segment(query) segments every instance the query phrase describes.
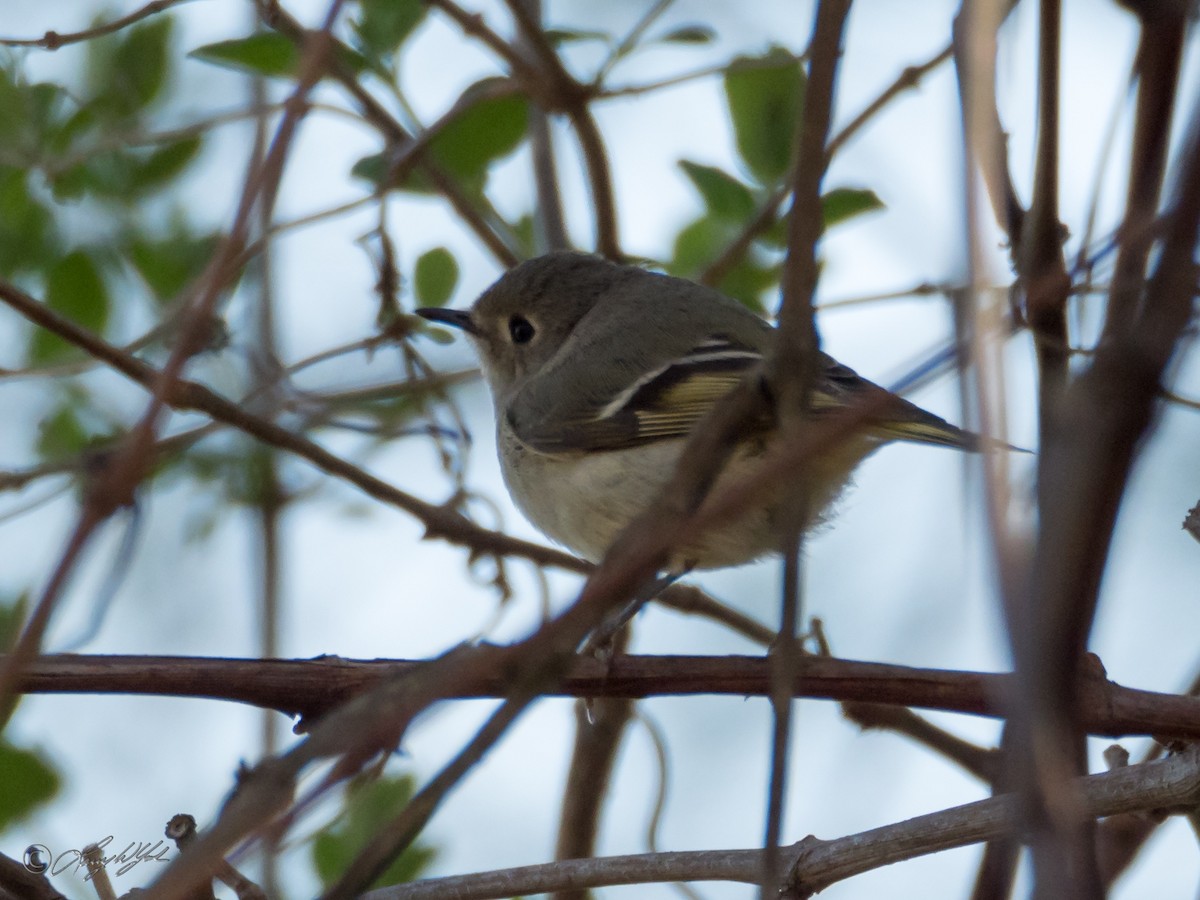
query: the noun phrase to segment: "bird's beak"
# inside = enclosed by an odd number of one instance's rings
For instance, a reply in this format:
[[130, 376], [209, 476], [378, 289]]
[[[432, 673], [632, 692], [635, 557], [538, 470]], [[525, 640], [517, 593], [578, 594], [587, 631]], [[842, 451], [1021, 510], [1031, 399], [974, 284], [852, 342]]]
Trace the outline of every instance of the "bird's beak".
[[425, 308], [416, 310], [417, 315], [429, 320], [460, 329], [469, 334], [474, 335], [478, 334], [478, 330], [468, 311], [445, 308]]

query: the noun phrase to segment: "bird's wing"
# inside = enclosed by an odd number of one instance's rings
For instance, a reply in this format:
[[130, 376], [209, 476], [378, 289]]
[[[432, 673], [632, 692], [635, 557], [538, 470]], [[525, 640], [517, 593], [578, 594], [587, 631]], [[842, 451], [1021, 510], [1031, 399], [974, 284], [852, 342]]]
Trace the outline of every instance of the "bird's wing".
[[515, 416], [510, 408], [509, 423], [518, 438], [533, 449], [546, 453], [591, 452], [628, 448], [686, 436], [698, 421], [763, 358], [758, 349], [725, 336], [715, 336], [632, 380], [608, 396], [591, 398], [569, 410], [558, 409], [552, 414]]
[[[508, 423], [521, 442], [542, 453], [598, 452], [623, 449], [687, 436], [699, 420], [751, 370], [760, 364], [764, 356], [758, 348], [724, 335], [712, 337], [607, 395], [587, 400], [565, 410], [561, 404], [550, 414], [537, 415], [530, 409], [518, 417], [510, 406]], [[900, 440], [974, 448], [976, 437], [874, 384], [826, 354], [821, 354], [822, 367], [809, 399], [814, 414], [848, 408], [880, 394], [886, 395], [882, 409], [872, 414], [864, 428], [881, 441]], [[768, 417], [754, 424], [755, 434], [769, 430], [773, 421]]]

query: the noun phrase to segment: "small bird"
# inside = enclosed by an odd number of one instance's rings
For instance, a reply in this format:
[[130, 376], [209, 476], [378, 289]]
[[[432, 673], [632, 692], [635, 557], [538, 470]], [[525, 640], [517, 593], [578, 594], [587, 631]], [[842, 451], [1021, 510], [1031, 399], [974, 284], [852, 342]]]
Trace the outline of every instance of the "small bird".
[[[422, 317], [463, 330], [475, 345], [495, 406], [498, 452], [504, 479], [517, 507], [547, 536], [589, 560], [598, 562], [618, 533], [654, 499], [671, 474], [693, 426], [771, 351], [777, 330], [741, 304], [704, 285], [581, 253], [556, 252], [518, 264], [486, 290], [469, 311], [435, 308], [417, 310]], [[813, 414], [849, 407], [871, 397], [873, 412], [857, 433], [809, 464], [811, 526], [818, 524], [848, 481], [854, 468], [880, 445], [895, 439], [977, 450], [978, 438], [863, 378], [823, 352], [811, 399]], [[734, 566], [780, 550], [782, 509], [770, 502], [715, 526], [675, 553], [670, 569], [676, 571]], [[749, 470], [775, 439], [777, 423], [765, 419], [744, 435], [713, 489]]]

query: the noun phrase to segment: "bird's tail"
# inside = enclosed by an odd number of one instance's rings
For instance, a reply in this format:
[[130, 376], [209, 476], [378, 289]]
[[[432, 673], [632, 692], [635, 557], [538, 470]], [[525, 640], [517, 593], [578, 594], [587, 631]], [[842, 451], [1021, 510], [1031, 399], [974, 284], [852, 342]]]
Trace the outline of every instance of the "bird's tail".
[[971, 452], [979, 452], [986, 449], [1030, 452], [1022, 448], [994, 439], [990, 439], [958, 427], [906, 401], [908, 415], [903, 418], [890, 418], [877, 424], [876, 429], [882, 439], [904, 441], [952, 447]]

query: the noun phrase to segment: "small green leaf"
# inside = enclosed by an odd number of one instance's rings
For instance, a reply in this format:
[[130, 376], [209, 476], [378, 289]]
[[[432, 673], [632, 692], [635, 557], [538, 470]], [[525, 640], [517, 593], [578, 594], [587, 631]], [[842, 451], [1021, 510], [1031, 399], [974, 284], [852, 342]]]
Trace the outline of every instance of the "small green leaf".
[[[391, 156], [382, 153], [369, 155], [358, 160], [351, 169], [351, 173], [354, 177], [363, 178], [378, 189], [389, 176]], [[421, 194], [434, 194], [438, 192], [436, 186], [421, 169], [410, 167], [404, 178], [398, 184], [389, 184], [390, 187]]]
[[[48, 307], [98, 335], [103, 332], [108, 320], [110, 303], [107, 289], [95, 264], [87, 253], [77, 250], [62, 258], [50, 272], [46, 290], [46, 302]], [[31, 364], [44, 365], [74, 355], [75, 349], [60, 337], [40, 327], [34, 334], [30, 346], [29, 360]]]
[[703, 25], [694, 25], [677, 28], [658, 38], [659, 42], [668, 43], [703, 45], [712, 42], [716, 36], [715, 32], [711, 27]]
[[[247, 37], [208, 44], [191, 51], [188, 55], [202, 61], [245, 72], [270, 77], [295, 77], [298, 73], [302, 53], [291, 40], [276, 32], [258, 32]], [[343, 44], [337, 44], [335, 50], [335, 57], [357, 74], [368, 68], [366, 59]]]
[[140, 195], [161, 187], [172, 181], [190, 165], [197, 155], [201, 147], [201, 137], [195, 136], [165, 144], [155, 149], [140, 161], [135, 171], [131, 188]]
[[534, 221], [533, 214], [525, 213], [510, 225], [511, 232], [518, 242], [518, 252], [522, 257], [527, 258], [537, 255]]
[[16, 168], [0, 165], [0, 274], [10, 276], [18, 272], [38, 271], [48, 268], [59, 252], [59, 237], [50, 214], [44, 206], [35, 199], [28, 188], [28, 173]]
[[216, 235], [195, 235], [181, 225], [176, 227], [172, 235], [159, 241], [144, 237], [133, 240], [128, 249], [129, 258], [159, 303], [171, 302], [200, 273], [211, 258], [218, 241]]
[[781, 270], [781, 265], [759, 265], [749, 255], [741, 259], [730, 269], [716, 286], [722, 293], [739, 301], [745, 306], [760, 315], [765, 315], [767, 310], [762, 300], [763, 293], [778, 286]]
[[295, 74], [299, 65], [300, 53], [295, 44], [284, 36], [275, 32], [258, 32], [247, 37], [208, 44], [191, 51], [188, 55], [199, 60], [255, 74], [276, 77], [289, 77]]
[[38, 438], [36, 447], [39, 457], [48, 461], [59, 461], [71, 458], [79, 454], [90, 443], [90, 436], [80, 421], [72, 405], [64, 403], [48, 416], [42, 419], [38, 426]]
[[94, 153], [78, 165], [55, 175], [52, 182], [55, 197], [60, 200], [73, 199], [89, 193], [99, 198], [129, 206], [171, 183], [195, 158], [201, 146], [200, 137], [189, 137], [157, 148], [151, 151], [120, 149]]
[[0, 66], [0, 134], [5, 135], [6, 142], [22, 144], [30, 125], [31, 114], [29, 89], [8, 66]]
[[351, 175], [368, 181], [378, 187], [387, 175], [388, 169], [388, 163], [385, 154], [373, 154], [361, 158], [352, 166]]
[[426, 337], [435, 343], [443, 346], [452, 344], [455, 340], [455, 334], [446, 329], [424, 323], [418, 326], [418, 330]]
[[487, 97], [487, 92], [494, 79], [488, 79], [469, 87], [460, 100], [465, 108], [430, 141], [429, 155], [450, 174], [468, 184], [482, 187], [488, 164], [513, 152], [519, 145], [526, 134], [528, 118], [528, 101], [524, 96], [513, 94], [495, 97]]
[[160, 16], [130, 28], [119, 36], [96, 42], [89, 46], [89, 106], [104, 117], [127, 118], [145, 108], [160, 95], [169, 75], [171, 59], [169, 48], [172, 30], [172, 19]]
[[[666, 268], [673, 275], [695, 279], [726, 249], [739, 233], [739, 228], [730, 222], [708, 215], [696, 220], [680, 231], [676, 238], [673, 257]], [[778, 267], [761, 265], [749, 252], [735, 263], [715, 287], [726, 295], [738, 300], [757, 313], [762, 314], [764, 310], [761, 294], [778, 282], [779, 272]]]
[[450, 299], [458, 280], [459, 274], [458, 264], [453, 256], [445, 247], [438, 247], [423, 254], [416, 262], [414, 273], [414, 288], [418, 306], [423, 307], [441, 307]]
[[[510, 154], [518, 147], [526, 134], [528, 118], [528, 102], [525, 97], [513, 94], [488, 96], [491, 84], [497, 79], [487, 79], [468, 88], [459, 100], [459, 112], [429, 141], [426, 156], [471, 190], [477, 192], [482, 190], [489, 165], [494, 161]], [[379, 188], [387, 178], [390, 168], [390, 157], [385, 154], [373, 154], [357, 161], [352, 168], [352, 175], [367, 180]], [[411, 192], [429, 193], [435, 190], [428, 178], [417, 169], [411, 169], [401, 183], [387, 186]]]
[[114, 73], [113, 90], [123, 92], [129, 102], [137, 109], [146, 107], [161, 94], [168, 72], [169, 58], [168, 51], [172, 28], [172, 18], [159, 16], [129, 30], [124, 40], [119, 44], [114, 57]]
[[822, 213], [824, 226], [828, 228], [864, 213], [885, 208], [884, 204], [873, 191], [865, 189], [837, 188], [822, 196]]
[[[347, 790], [346, 814], [316, 835], [312, 843], [311, 851], [314, 869], [326, 889], [337, 880], [356, 856], [409, 801], [414, 793], [414, 779], [407, 775], [398, 778], [356, 779]], [[436, 854], [432, 848], [419, 844], [413, 844], [401, 854], [370, 887], [378, 887], [411, 881], [429, 866]]]
[[683, 159], [679, 164], [701, 194], [710, 212], [717, 217], [743, 223], [755, 213], [755, 201], [751, 190], [731, 175], [718, 168], [703, 165]]
[[608, 44], [613, 42], [613, 36], [603, 31], [553, 28], [544, 29], [544, 35], [551, 44], [556, 47], [569, 43], [589, 41], [597, 41]]
[[0, 771], [4, 777], [5, 790], [0, 791], [0, 831], [31, 814], [36, 808], [54, 797], [60, 788], [60, 778], [51, 766], [38, 753], [14, 747], [6, 741], [0, 741]]
[[29, 598], [28, 593], [24, 592], [14, 597], [8, 595], [0, 600], [0, 653], [7, 653], [19, 635], [28, 611]]
[[725, 69], [724, 86], [738, 150], [748, 169], [762, 185], [775, 185], [783, 179], [790, 165], [795, 124], [804, 90], [805, 77], [799, 62], [789, 51], [775, 46], [762, 57], [738, 57]]
[[725, 245], [729, 229], [712, 217], [706, 215], [685, 226], [676, 236], [672, 259], [666, 268], [671, 274], [687, 278], [695, 278], [713, 260]]
[[359, 41], [360, 48], [367, 53], [385, 57], [395, 52], [420, 24], [428, 11], [428, 5], [420, 0], [360, 0], [361, 17], [353, 26]]

